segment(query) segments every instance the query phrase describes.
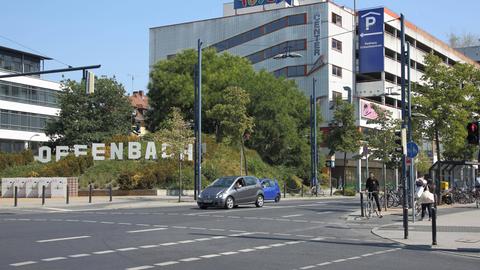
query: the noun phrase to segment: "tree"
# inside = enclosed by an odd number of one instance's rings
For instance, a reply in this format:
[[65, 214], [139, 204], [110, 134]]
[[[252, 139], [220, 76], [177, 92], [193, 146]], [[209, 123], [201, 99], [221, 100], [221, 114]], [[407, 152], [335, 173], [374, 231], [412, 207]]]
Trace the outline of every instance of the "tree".
[[375, 105], [374, 104], [373, 108], [377, 115], [377, 118], [372, 120], [368, 120], [366, 124], [372, 124], [376, 126], [368, 131], [368, 135], [364, 139], [368, 142], [369, 150], [369, 158], [379, 160], [382, 164], [383, 177], [386, 185], [385, 172], [387, 164], [391, 167], [397, 167], [398, 161], [402, 156], [394, 151], [397, 146], [395, 142], [395, 131], [400, 129], [401, 125], [401, 119], [392, 119], [392, 112]]
[[327, 137], [327, 144], [331, 152], [334, 153], [339, 151], [344, 153], [344, 167], [343, 174], [344, 188], [346, 185], [346, 169], [347, 163], [346, 157], [348, 152], [352, 153], [358, 151], [362, 137], [362, 135], [355, 123], [355, 110], [353, 105], [343, 100], [336, 100], [336, 108], [333, 119], [334, 125]]
[[179, 108], [174, 107], [166, 120], [162, 124], [162, 128], [154, 134], [155, 140], [159, 142], [168, 144], [170, 148], [170, 152], [173, 156], [174, 159], [178, 161], [179, 169], [179, 196], [178, 200], [181, 201], [182, 185], [182, 162], [184, 155], [185, 151], [189, 144], [193, 144], [195, 139], [191, 128], [189, 123], [183, 119]]
[[[202, 132], [213, 134], [218, 127], [218, 120], [206, 112], [211, 111], [215, 105], [223, 103], [224, 96], [223, 91], [229, 87], [242, 87], [252, 100], [247, 106], [247, 115], [254, 119], [254, 128], [250, 139], [246, 144], [256, 150], [264, 160], [272, 164], [296, 167], [303, 177], [307, 175], [309, 163], [309, 147], [306, 137], [309, 133], [309, 105], [307, 97], [299, 90], [294, 81], [274, 77], [271, 73], [264, 71], [256, 72], [248, 60], [244, 58], [226, 53], [217, 54], [215, 50], [210, 48], [203, 51], [202, 56], [202, 110], [204, 114], [202, 118]], [[160, 122], [165, 119], [172, 107], [178, 107], [186, 120], [193, 120], [194, 116], [193, 104], [194, 96], [194, 67], [197, 61], [197, 53], [193, 50], [186, 50], [172, 59], [159, 61], [153, 68], [150, 75], [151, 79], [149, 86], [149, 100], [152, 110], [149, 116], [150, 122], [149, 127], [153, 130], [157, 129]]]
[[225, 138], [233, 144], [240, 144], [243, 136], [246, 132], [252, 132], [254, 124], [254, 119], [247, 114], [247, 106], [250, 102], [249, 94], [246, 91], [239, 87], [234, 86], [230, 86], [222, 92], [222, 97], [221, 102], [215, 105], [206, 113], [209, 118], [215, 120], [215, 133], [217, 142], [222, 142]]
[[125, 95], [124, 87], [113, 78], [95, 78], [95, 92], [91, 94], [86, 94], [85, 85], [85, 81], [79, 82], [71, 80], [62, 81], [62, 92], [58, 95], [58, 99], [60, 106], [60, 113], [59, 118], [47, 123], [45, 132], [51, 139], [54, 144], [58, 144], [71, 146], [75, 144], [89, 144], [95, 142], [100, 142], [114, 135], [123, 134], [128, 134], [131, 128], [131, 119], [132, 107], [128, 99]]
[[450, 46], [454, 48], [460, 48], [480, 45], [480, 36], [472, 33], [467, 33], [465, 32], [461, 34], [449, 33], [448, 36], [448, 41]]
[[[469, 64], [464, 64], [458, 63], [451, 67], [444, 64], [440, 58], [432, 54], [425, 56], [425, 73], [422, 77], [423, 84], [413, 88], [413, 104], [417, 105], [416, 110], [427, 117], [416, 119], [421, 133], [423, 137], [436, 143], [436, 155], [438, 160], [442, 160], [442, 155], [448, 159], [465, 159], [466, 155], [471, 157], [472, 152], [471, 147], [465, 144], [466, 133], [465, 126], [468, 120], [472, 118], [474, 113], [479, 111], [478, 106], [480, 100], [478, 92], [480, 83], [480, 79], [479, 70]], [[441, 153], [440, 143], [443, 145], [444, 153]]]

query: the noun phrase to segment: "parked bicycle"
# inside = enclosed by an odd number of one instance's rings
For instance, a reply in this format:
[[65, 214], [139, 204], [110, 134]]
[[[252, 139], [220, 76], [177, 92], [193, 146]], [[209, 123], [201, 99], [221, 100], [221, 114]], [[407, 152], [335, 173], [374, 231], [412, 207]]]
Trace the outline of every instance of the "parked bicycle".
[[[379, 211], [378, 210], [379, 206], [376, 205], [373, 194], [379, 192], [366, 192], [367, 194], [367, 199], [365, 205], [365, 215], [367, 219], [370, 219], [373, 215], [374, 214], [378, 217], [382, 217]], [[381, 204], [381, 198], [379, 198], [380, 206]]]

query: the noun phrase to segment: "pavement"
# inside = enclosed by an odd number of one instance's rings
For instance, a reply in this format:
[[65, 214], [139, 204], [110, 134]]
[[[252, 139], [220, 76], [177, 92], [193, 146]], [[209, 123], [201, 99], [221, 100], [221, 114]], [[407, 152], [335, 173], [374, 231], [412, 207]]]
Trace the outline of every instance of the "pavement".
[[[428, 213], [424, 221], [418, 221], [414, 223], [410, 220], [409, 224], [408, 239], [404, 239], [404, 231], [402, 222], [391, 223], [373, 228], [372, 233], [380, 237], [394, 241], [408, 246], [411, 248], [417, 248], [442, 251], [454, 252], [461, 255], [480, 257], [480, 209], [476, 208], [474, 203], [469, 205], [458, 205], [442, 207], [438, 207], [437, 227], [437, 243], [433, 246], [432, 226], [432, 222], [428, 220]], [[391, 209], [387, 214], [398, 216], [402, 216], [401, 209]]]
[[[17, 208], [11, 206], [12, 198], [4, 207], [0, 207], [0, 269], [20, 269], [24, 270], [43, 269], [110, 269], [119, 270], [168, 269], [218, 269], [241, 270], [245, 269], [286, 270], [326, 269], [338, 270], [345, 269], [368, 270], [375, 268], [398, 270], [423, 268], [440, 270], [463, 269], [477, 269], [480, 259], [424, 249], [415, 249], [401, 243], [380, 237], [371, 233], [372, 229], [396, 223], [401, 219], [394, 213], [381, 218], [347, 220], [348, 216], [354, 215], [358, 209], [358, 198], [332, 197], [289, 198], [278, 203], [267, 203], [261, 209], [248, 204], [231, 210], [210, 208], [202, 211], [191, 202], [178, 204], [151, 197], [114, 198], [113, 203], [105, 202], [106, 198], [94, 197], [93, 204], [88, 204], [88, 198], [82, 197], [66, 206], [63, 201], [48, 200], [45, 206], [38, 205], [41, 201], [20, 201]], [[441, 215], [459, 213], [459, 209], [444, 209]]]

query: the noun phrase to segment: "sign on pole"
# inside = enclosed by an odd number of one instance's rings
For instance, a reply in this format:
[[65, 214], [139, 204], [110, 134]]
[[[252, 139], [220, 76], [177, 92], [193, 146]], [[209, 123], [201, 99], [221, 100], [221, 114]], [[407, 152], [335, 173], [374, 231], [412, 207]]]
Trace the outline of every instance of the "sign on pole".
[[384, 7], [359, 11], [359, 73], [367, 73], [380, 72], [384, 71]]
[[407, 145], [407, 157], [411, 158], [415, 158], [418, 154], [419, 150], [418, 145], [414, 142], [408, 142]]

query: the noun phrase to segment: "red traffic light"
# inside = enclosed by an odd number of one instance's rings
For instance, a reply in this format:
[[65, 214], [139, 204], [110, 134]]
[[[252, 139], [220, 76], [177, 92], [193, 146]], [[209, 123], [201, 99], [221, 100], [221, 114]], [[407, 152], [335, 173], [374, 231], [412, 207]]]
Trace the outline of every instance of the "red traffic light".
[[468, 130], [467, 140], [469, 144], [479, 144], [479, 140], [480, 136], [479, 131], [479, 122], [471, 122], [467, 124], [467, 132]]
[[467, 129], [469, 133], [477, 133], [478, 131], [478, 123], [476, 122], [470, 122], [469, 124], [468, 122]]

